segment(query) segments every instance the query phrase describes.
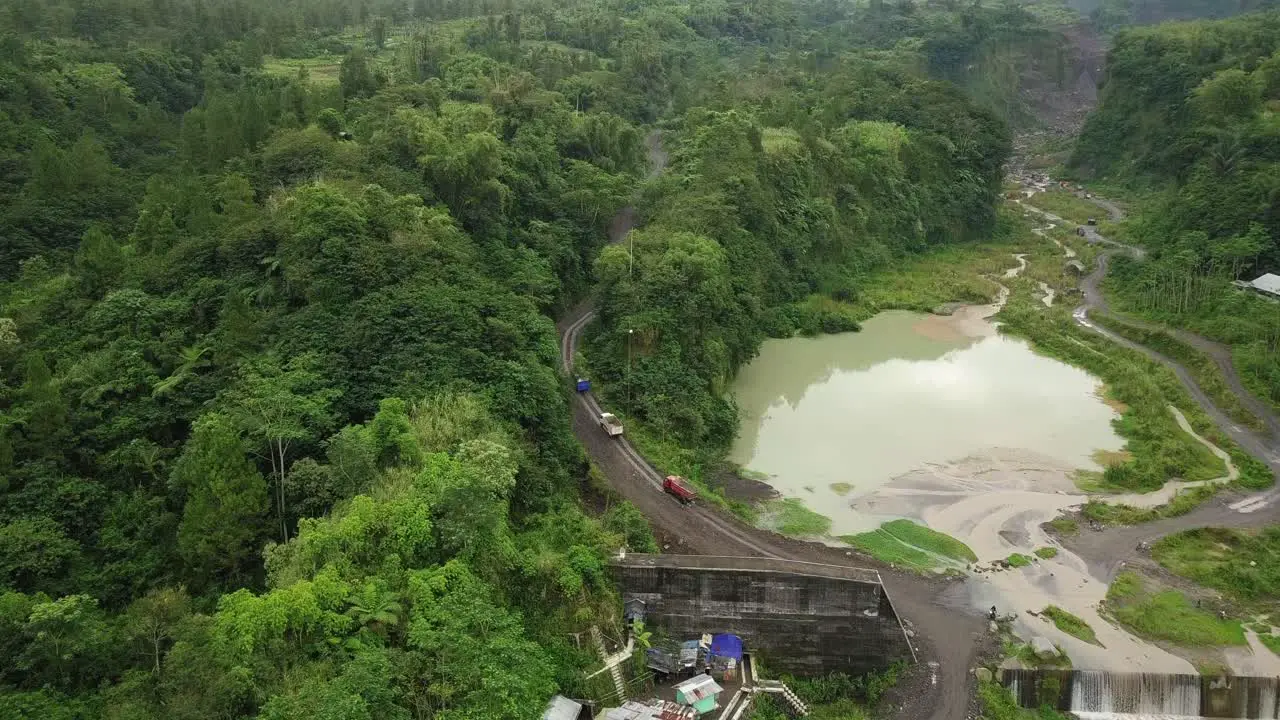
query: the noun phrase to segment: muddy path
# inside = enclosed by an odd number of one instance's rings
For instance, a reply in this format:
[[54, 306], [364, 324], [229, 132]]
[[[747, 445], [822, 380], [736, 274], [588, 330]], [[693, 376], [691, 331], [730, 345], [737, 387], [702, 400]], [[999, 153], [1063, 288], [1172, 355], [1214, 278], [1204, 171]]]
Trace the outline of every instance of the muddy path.
[[[986, 621], [955, 590], [958, 580], [927, 578], [897, 570], [851, 550], [791, 539], [747, 525], [733, 516], [698, 504], [685, 506], [660, 489], [664, 473], [650, 464], [624, 437], [608, 438], [595, 422], [602, 408], [590, 392], [576, 394], [572, 403], [572, 429], [593, 463], [602, 471], [612, 489], [637, 507], [661, 536], [671, 540], [663, 549], [667, 553], [756, 556], [879, 569], [883, 586], [909, 633], [918, 660], [893, 695], [895, 706], [893, 717], [905, 720], [963, 720], [973, 716], [974, 680], [969, 671], [990, 648], [992, 637], [986, 632]], [[594, 300], [587, 299], [558, 319], [562, 372], [573, 378], [573, 361], [581, 334], [595, 317]], [[639, 221], [634, 206], [620, 210], [610, 227], [609, 242], [620, 243]], [[663, 169], [668, 158], [655, 131], [647, 139], [652, 176]]]

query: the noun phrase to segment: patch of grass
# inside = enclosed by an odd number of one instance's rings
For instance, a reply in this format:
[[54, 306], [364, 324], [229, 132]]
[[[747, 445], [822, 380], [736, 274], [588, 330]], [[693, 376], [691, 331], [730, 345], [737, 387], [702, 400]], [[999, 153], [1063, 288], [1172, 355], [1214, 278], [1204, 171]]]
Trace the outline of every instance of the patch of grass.
[[1259, 632], [1258, 635], [1260, 641], [1272, 652], [1280, 656], [1280, 636], [1272, 635], [1269, 630], [1266, 632]]
[[1220, 485], [1207, 485], [1181, 490], [1168, 504], [1154, 508], [1137, 508], [1122, 504], [1113, 504], [1090, 499], [1082, 508], [1082, 513], [1091, 520], [1107, 525], [1133, 525], [1186, 514], [1222, 489]]
[[795, 537], [825, 536], [830, 530], [832, 520], [809, 509], [798, 498], [784, 498], [768, 501], [763, 504], [760, 520], [764, 525], [784, 535]]
[[1014, 264], [1009, 255], [1025, 250], [1024, 246], [1013, 244], [1013, 233], [1002, 233], [994, 240], [985, 244], [945, 247], [926, 254], [907, 257], [876, 273], [854, 279], [843, 276], [833, 276], [820, 279], [821, 292], [787, 306], [770, 310], [764, 331], [771, 337], [786, 337], [858, 330], [861, 322], [882, 311], [895, 309], [929, 312], [946, 303], [986, 304], [998, 293], [998, 285], [987, 276], [1000, 274]]
[[1114, 465], [1121, 465], [1132, 461], [1133, 457], [1131, 453], [1126, 450], [1120, 450], [1116, 451], [1099, 449], [1092, 454], [1092, 459], [1100, 466], [1105, 468]]
[[831, 278], [822, 280], [823, 288], [846, 298], [842, 303], [851, 312], [846, 317], [862, 321], [884, 310], [897, 309], [929, 312], [941, 305], [954, 302], [978, 304], [989, 303], [998, 291], [998, 284], [987, 276], [1001, 274], [1014, 264], [1010, 254], [1029, 250], [1010, 232], [1005, 232], [992, 241], [978, 245], [950, 246], [926, 254], [904, 258], [892, 267], [863, 278], [858, 278], [856, 291], [845, 289], [847, 278]]
[[1234, 620], [1222, 620], [1191, 605], [1182, 593], [1172, 590], [1150, 592], [1139, 575], [1127, 570], [1116, 577], [1108, 591], [1106, 601], [1107, 611], [1118, 622], [1139, 636], [1189, 647], [1240, 645], [1246, 644], [1241, 622]]
[[979, 683], [978, 692], [978, 697], [983, 707], [982, 717], [988, 720], [1066, 720], [1067, 717], [1057, 712], [1051, 707], [1047, 706], [1037, 710], [1031, 710], [1020, 707], [1007, 689], [995, 681]]
[[1200, 528], [1166, 536], [1152, 547], [1152, 557], [1173, 573], [1219, 591], [1233, 600], [1249, 603], [1280, 598], [1280, 527], [1273, 526], [1260, 531], [1245, 531], [1216, 528]]
[[1033, 561], [1029, 556], [1019, 553], [1014, 553], [1006, 558], [1006, 562], [1012, 567], [1017, 568], [1027, 567], [1033, 563]]
[[1061, 648], [1055, 645], [1057, 652], [1052, 658], [1043, 658], [1038, 656], [1030, 643], [1023, 643], [1015, 646], [1011, 649], [1006, 648], [1006, 652], [1017, 659], [1021, 664], [1029, 668], [1071, 669], [1072, 665], [1070, 658]]
[[337, 85], [339, 81], [339, 74], [342, 57], [331, 55], [307, 58], [283, 58], [267, 57], [263, 59], [263, 69], [264, 73], [273, 77], [290, 79], [296, 77], [301, 69], [305, 69], [310, 82], [317, 85]]
[[1052, 529], [1065, 536], [1070, 536], [1078, 534], [1079, 530], [1078, 522], [1073, 518], [1063, 516], [1053, 519], [1047, 523]]
[[1090, 627], [1086, 621], [1063, 609], [1053, 605], [1049, 605], [1041, 613], [1050, 619], [1059, 630], [1091, 644], [1101, 647], [1101, 643], [1098, 642], [1095, 631]]
[[896, 520], [882, 524], [877, 530], [858, 534], [842, 536], [841, 539], [850, 545], [880, 560], [922, 573], [974, 561], [978, 558], [967, 545], [947, 535], [906, 520]]
[[829, 484], [829, 488], [839, 496], [845, 496], [854, 489], [852, 484], [843, 482], [837, 482]]
[[883, 523], [880, 529], [905, 543], [938, 555], [954, 559], [960, 562], [977, 562], [977, 556], [966, 544], [950, 536], [905, 519], [901, 519]]
[[1034, 554], [1043, 559], [1050, 559], [1056, 557], [1058, 554], [1058, 548], [1051, 546], [1037, 548], [1034, 552]]
[[1201, 676], [1214, 678], [1232, 675], [1230, 668], [1224, 662], [1217, 660], [1213, 660], [1201, 659], [1194, 662], [1197, 671]]
[[1073, 192], [1051, 189], [1045, 192], [1037, 193], [1025, 203], [1059, 216], [1078, 225], [1084, 225], [1091, 216], [1100, 223], [1106, 221], [1108, 214], [1105, 209], [1087, 199], [1077, 197]]
[[937, 557], [917, 548], [907, 545], [882, 529], [853, 535], [843, 535], [840, 539], [855, 548], [881, 561], [923, 573], [936, 568], [940, 564]]

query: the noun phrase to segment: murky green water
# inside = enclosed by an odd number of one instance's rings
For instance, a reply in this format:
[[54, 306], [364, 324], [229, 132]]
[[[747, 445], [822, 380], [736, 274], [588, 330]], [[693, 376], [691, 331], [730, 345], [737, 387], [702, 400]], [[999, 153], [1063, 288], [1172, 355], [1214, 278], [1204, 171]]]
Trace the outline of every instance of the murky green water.
[[802, 498], [808, 507], [832, 518], [835, 534], [874, 527], [882, 518], [860, 518], [848, 507], [851, 501], [880, 487], [895, 477], [929, 464], [960, 460], [996, 448], [1032, 451], [1070, 467], [1096, 468], [1090, 456], [1098, 449], [1119, 449], [1124, 443], [1109, 426], [1115, 412], [1097, 397], [1098, 380], [1077, 368], [1034, 354], [1025, 342], [994, 335], [986, 322], [894, 311], [872, 317], [860, 333], [767, 341], [758, 357], [742, 370], [731, 389], [743, 411], [743, 423], [730, 458], [750, 469], [770, 475], [769, 483], [785, 496]]

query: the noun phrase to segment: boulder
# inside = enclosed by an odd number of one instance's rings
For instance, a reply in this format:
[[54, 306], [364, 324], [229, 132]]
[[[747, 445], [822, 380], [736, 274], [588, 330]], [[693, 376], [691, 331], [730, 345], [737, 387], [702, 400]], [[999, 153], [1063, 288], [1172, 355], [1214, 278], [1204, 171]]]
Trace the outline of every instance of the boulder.
[[980, 682], [992, 682], [994, 678], [992, 671], [984, 667], [979, 667], [974, 670], [975, 678]]
[[1057, 648], [1046, 638], [1042, 636], [1035, 636], [1031, 642], [1031, 646], [1036, 656], [1042, 659], [1052, 659], [1058, 655]]

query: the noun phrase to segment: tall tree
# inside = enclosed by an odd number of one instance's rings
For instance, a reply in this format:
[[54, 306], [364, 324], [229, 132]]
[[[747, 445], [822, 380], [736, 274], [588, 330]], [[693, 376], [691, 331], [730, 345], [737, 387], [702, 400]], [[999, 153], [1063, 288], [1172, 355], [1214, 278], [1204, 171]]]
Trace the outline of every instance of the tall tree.
[[248, 456], [246, 447], [231, 419], [222, 414], [209, 414], [197, 421], [193, 435], [175, 465], [172, 482], [188, 494], [178, 534], [178, 550], [193, 571], [198, 584], [206, 587], [223, 583], [233, 587], [248, 578], [250, 564], [258, 553], [258, 542], [262, 538], [268, 506], [266, 483]]
[[301, 355], [282, 364], [276, 355], [267, 355], [247, 364], [241, 373], [237, 385], [227, 393], [226, 405], [240, 429], [249, 435], [267, 458], [276, 481], [277, 508], [282, 542], [288, 542], [289, 534], [286, 501], [287, 470], [291, 457], [291, 451], [297, 443], [314, 440], [317, 433], [330, 425], [330, 402], [341, 394], [338, 390], [327, 387], [324, 380], [315, 369], [318, 360], [312, 355]]

